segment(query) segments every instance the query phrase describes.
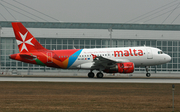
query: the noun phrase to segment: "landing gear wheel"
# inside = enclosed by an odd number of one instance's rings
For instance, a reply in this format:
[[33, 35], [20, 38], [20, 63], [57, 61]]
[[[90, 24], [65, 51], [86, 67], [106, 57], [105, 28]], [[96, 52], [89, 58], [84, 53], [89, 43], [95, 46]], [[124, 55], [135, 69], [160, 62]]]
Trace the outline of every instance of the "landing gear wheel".
[[149, 73], [148, 74], [148, 70], [149, 66], [145, 66], [147, 74], [146, 72], [146, 76], [149, 77], [152, 75]]
[[94, 73], [93, 72], [89, 72], [88, 75], [89, 78], [94, 78]]
[[150, 73], [146, 73], [146, 76], [149, 77], [152, 75]]
[[99, 72], [96, 74], [97, 78], [103, 78], [103, 73]]

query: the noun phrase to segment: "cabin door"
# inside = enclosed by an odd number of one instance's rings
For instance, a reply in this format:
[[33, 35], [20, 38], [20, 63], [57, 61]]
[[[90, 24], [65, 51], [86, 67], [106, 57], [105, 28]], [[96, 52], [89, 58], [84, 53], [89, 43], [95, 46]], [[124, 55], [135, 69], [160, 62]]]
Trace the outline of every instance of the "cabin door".
[[147, 59], [153, 59], [152, 49], [150, 48], [148, 48], [147, 51]]

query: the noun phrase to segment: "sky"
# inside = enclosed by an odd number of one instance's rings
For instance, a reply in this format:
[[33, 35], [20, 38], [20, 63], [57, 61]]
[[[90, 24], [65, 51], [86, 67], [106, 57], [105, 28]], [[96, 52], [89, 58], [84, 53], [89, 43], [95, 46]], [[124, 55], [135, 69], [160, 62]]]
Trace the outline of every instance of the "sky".
[[0, 21], [27, 21], [50, 22], [78, 22], [99, 23], [129, 23], [152, 24], [180, 24], [180, 0], [0, 0]]

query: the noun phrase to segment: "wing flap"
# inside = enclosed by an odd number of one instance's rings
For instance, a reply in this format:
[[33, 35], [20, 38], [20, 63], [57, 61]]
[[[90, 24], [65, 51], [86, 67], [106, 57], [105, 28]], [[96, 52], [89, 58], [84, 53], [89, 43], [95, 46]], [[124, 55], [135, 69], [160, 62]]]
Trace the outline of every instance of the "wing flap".
[[116, 63], [131, 62], [129, 60], [125, 59], [119, 59], [107, 58], [100, 56], [95, 56], [93, 60], [94, 62], [93, 66], [90, 68], [94, 69], [99, 68], [97, 69], [102, 69], [102, 70], [106, 68], [107, 67], [111, 67], [115, 66]]

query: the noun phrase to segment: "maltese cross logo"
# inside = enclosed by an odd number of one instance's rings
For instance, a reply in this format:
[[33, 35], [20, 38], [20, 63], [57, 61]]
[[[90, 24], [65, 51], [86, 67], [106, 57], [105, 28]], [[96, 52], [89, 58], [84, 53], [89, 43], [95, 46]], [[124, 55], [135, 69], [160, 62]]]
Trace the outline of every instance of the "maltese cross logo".
[[[29, 39], [29, 40], [26, 40], [26, 39], [28, 32], [26, 32], [24, 35], [19, 32], [20, 35], [22, 39], [22, 41], [19, 40], [16, 40], [17, 41], [17, 43], [19, 46], [20, 44], [24, 44], [22, 45], [21, 50], [20, 52], [22, 52], [24, 48], [26, 51], [28, 51], [27, 47], [26, 47], [26, 44], [28, 44], [33, 46], [35, 46], [31, 43], [31, 41], [33, 38]], [[25, 41], [26, 40], [26, 41]]]

